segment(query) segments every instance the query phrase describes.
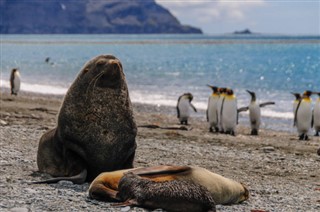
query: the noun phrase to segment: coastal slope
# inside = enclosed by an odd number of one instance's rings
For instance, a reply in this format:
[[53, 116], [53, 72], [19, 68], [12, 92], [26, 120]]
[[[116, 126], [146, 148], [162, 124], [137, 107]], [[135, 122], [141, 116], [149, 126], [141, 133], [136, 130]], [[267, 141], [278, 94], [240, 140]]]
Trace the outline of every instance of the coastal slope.
[[138, 0], [123, 1], [117, 0], [100, 1], [94, 0], [52, 0], [48, 1], [38, 0], [0, 0], [0, 9], [1, 13], [0, 30], [0, 34], [90, 34], [113, 33], [133, 33], [137, 34], [144, 33], [203, 33], [199, 28], [183, 25], [168, 10], [158, 4], [153, 0], [144, 1]]

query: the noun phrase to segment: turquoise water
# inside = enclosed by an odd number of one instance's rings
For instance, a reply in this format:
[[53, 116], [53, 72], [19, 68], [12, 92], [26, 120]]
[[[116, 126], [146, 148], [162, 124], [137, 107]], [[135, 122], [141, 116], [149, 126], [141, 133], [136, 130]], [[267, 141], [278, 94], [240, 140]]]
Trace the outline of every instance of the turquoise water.
[[[1, 35], [1, 87], [8, 87], [9, 75], [12, 67], [19, 67], [22, 79], [22, 90], [37, 92], [64, 94], [85, 62], [95, 56], [101, 54], [113, 54], [121, 60], [126, 76], [132, 101], [157, 105], [166, 105], [175, 106], [178, 96], [185, 92], [191, 92], [194, 96], [194, 105], [200, 109], [206, 109], [208, 95], [212, 92], [205, 84], [209, 84], [233, 88], [238, 98], [238, 107], [245, 106], [251, 101], [245, 89], [256, 91], [259, 101], [276, 101], [276, 105], [263, 109], [262, 113], [266, 120], [264, 124], [265, 128], [279, 128], [291, 131], [292, 125], [292, 102], [294, 98], [289, 92], [302, 92], [306, 90], [320, 91], [320, 36], [241, 36], [225, 35], [221, 36], [199, 35]], [[46, 57], [50, 57], [50, 64], [44, 62]], [[193, 115], [204, 117], [204, 112]], [[272, 123], [278, 122], [277, 127]], [[244, 120], [247, 115], [243, 115]]]

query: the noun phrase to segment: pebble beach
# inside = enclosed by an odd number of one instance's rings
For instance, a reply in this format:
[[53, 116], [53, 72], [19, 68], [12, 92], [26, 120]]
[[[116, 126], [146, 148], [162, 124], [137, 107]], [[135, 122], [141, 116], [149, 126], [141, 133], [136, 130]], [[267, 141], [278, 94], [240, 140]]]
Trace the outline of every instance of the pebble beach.
[[[250, 199], [241, 204], [227, 206], [217, 205], [217, 211], [320, 211], [320, 157], [316, 152], [320, 145], [320, 138], [311, 136], [309, 141], [299, 141], [296, 133], [261, 129], [259, 136], [250, 136], [250, 129], [246, 126], [238, 125], [236, 136], [212, 133], [208, 132], [208, 124], [204, 118], [192, 117], [189, 122], [188, 131], [181, 130], [157, 129], [138, 127], [137, 144], [135, 167], [171, 164], [201, 166], [209, 170], [247, 185], [250, 193]], [[50, 129], [55, 127], [59, 108], [63, 100], [63, 96], [38, 94], [22, 92], [17, 96], [12, 96], [4, 88], [1, 92], [0, 104], [1, 108], [0, 113], [0, 211], [17, 211], [21, 212], [34, 211], [142, 211], [146, 209], [123, 207], [112, 207], [110, 203], [93, 200], [88, 197], [89, 183], [76, 185], [66, 181], [62, 181], [56, 184], [43, 184], [37, 185], [27, 183], [49, 178], [48, 175], [38, 172], [36, 161], [38, 143], [41, 135]], [[134, 103], [133, 108], [137, 125], [177, 126], [179, 120], [173, 115], [176, 108]]]

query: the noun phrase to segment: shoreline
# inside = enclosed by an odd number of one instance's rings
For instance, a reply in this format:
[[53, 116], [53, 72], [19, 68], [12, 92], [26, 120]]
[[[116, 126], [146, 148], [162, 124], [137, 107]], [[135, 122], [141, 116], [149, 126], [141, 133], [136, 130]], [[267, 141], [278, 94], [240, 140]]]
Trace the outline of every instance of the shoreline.
[[[246, 184], [250, 192], [250, 199], [242, 204], [227, 206], [217, 205], [217, 211], [248, 211], [253, 210], [276, 211], [320, 211], [320, 157], [315, 153], [320, 146], [320, 137], [313, 137], [308, 141], [299, 141], [296, 134], [286, 132], [262, 129], [259, 136], [249, 136], [250, 128], [241, 125], [237, 127], [237, 136], [209, 133], [208, 124], [203, 118], [191, 117], [190, 122], [190, 131], [154, 129], [139, 127], [136, 140], [138, 146], [136, 151], [135, 166], [148, 166], [164, 164], [189, 165], [201, 166], [224, 176]], [[0, 98], [0, 138], [0, 164], [2, 168], [0, 178], [0, 193], [2, 197], [0, 201], [0, 211], [8, 211], [19, 208], [23, 211], [44, 211], [53, 210], [62, 211], [66, 210], [81, 211], [122, 210], [110, 206], [110, 204], [89, 199], [87, 192], [89, 184], [77, 185], [67, 182], [61, 182], [54, 184], [29, 185], [27, 182], [48, 178], [48, 175], [37, 172], [36, 158], [38, 141], [42, 134], [56, 125], [56, 120], [63, 96], [37, 94], [22, 92], [16, 97], [11, 96], [6, 90], [1, 90]], [[155, 124], [161, 126], [170, 126], [177, 125], [178, 121], [174, 113], [167, 113], [176, 108], [164, 106], [159, 107], [145, 104], [133, 103], [134, 114], [137, 125]]]

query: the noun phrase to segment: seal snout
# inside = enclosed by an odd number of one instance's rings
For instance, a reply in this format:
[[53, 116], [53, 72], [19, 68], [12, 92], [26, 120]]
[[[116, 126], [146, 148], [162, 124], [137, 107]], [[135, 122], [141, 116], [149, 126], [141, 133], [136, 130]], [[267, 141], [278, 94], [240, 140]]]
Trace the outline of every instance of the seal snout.
[[96, 65], [100, 70], [100, 76], [97, 85], [99, 87], [105, 87], [114, 88], [120, 85], [119, 81], [121, 78], [122, 65], [118, 59], [111, 59], [101, 58], [103, 59], [99, 59], [96, 63]]

